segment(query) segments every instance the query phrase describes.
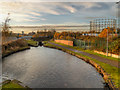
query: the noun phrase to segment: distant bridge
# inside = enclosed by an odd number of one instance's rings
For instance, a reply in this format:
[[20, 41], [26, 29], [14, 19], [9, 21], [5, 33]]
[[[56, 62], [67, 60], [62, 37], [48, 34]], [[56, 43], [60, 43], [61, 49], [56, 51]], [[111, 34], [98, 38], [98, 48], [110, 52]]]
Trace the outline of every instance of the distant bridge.
[[32, 39], [39, 42], [46, 41], [51, 39], [53, 38], [47, 37], [36, 37], [32, 38]]

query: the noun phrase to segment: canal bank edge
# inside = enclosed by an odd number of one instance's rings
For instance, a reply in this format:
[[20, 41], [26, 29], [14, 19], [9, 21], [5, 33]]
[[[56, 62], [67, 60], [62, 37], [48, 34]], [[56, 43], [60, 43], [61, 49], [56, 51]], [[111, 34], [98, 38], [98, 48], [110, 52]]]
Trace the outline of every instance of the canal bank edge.
[[[19, 44], [21, 43], [22, 44], [22, 42], [21, 41], [24, 41], [24, 43], [26, 43], [26, 45], [22, 47], [18, 47], [18, 48], [12, 51], [12, 50], [6, 53], [4, 53], [2, 54], [2, 58], [6, 57], [17, 52], [24, 51], [24, 50], [30, 49], [30, 47], [38, 47], [39, 45], [37, 41], [33, 41], [33, 40], [24, 40], [24, 39], [22, 40], [22, 39], [19, 40], [20, 39], [10, 42], [6, 45], [8, 48], [9, 44], [12, 44], [14, 42], [14, 43], [17, 42], [17, 43]], [[17, 41], [19, 41], [20, 43], [18, 43]], [[21, 40], [21, 41], [20, 41]], [[11, 46], [10, 47], [11, 47]], [[15, 47], [16, 47], [16, 46]]]
[[14, 51], [12, 51], [3, 55], [2, 54], [2, 58], [6, 57], [17, 52], [23, 51], [31, 48], [29, 46], [25, 46], [27, 47], [20, 48]]
[[22, 39], [17, 39], [19, 40], [15, 40], [7, 43], [2, 44], [2, 58], [3, 58], [14, 53], [28, 49], [30, 49], [30, 46], [28, 46], [28, 42], [27, 44], [26, 40]]
[[36, 41], [32, 40], [27, 40], [25, 41], [29, 44], [27, 45], [33, 47], [38, 47], [39, 45], [40, 44]]
[[[56, 49], [61, 50], [72, 55], [77, 57], [81, 59], [95, 67], [97, 70], [102, 76], [105, 81], [109, 86], [111, 88], [115, 90], [116, 89], [112, 81], [109, 77], [109, 76], [104, 70], [101, 66], [100, 68], [100, 65], [97, 64], [93, 61], [84, 57], [72, 52], [72, 51], [60, 48], [60, 47], [49, 46], [43, 45], [43, 46]], [[22, 51], [28, 49], [30, 49], [30, 47], [28, 46], [20, 48], [17, 49], [17, 50], [10, 52], [3, 56], [2, 57], [2, 58], [17, 52]]]
[[7, 80], [3, 82], [2, 83], [2, 88], [5, 90], [5, 89], [8, 90], [9, 87], [11, 90], [12, 86], [14, 86], [13, 89], [15, 88], [16, 89], [21, 89], [28, 90], [32, 90], [32, 89], [25, 85], [21, 82], [15, 79], [13, 80]]
[[45, 47], [57, 49], [72, 55], [77, 57], [78, 58], [79, 58], [90, 64], [94, 67], [95, 67], [98, 72], [100, 73], [104, 80], [105, 80], [106, 84], [108, 84], [109, 88], [115, 90], [117, 90], [117, 88], [115, 88], [115, 86], [112, 81], [110, 77], [109, 79], [109, 76], [102, 67], [93, 61], [82, 56], [72, 52], [72, 51], [60, 48], [60, 47], [55, 46], [43, 45]]
[[[29, 47], [33, 45], [29, 45], [28, 41], [27, 43], [26, 40], [21, 40], [21, 41], [17, 40], [14, 41], [7, 43], [8, 44], [4, 46], [11, 47], [13, 46], [9, 44], [16, 43], [18, 44], [18, 47], [21, 42], [22, 45], [23, 42], [22, 41], [24, 41], [25, 45], [25, 46], [20, 47], [13, 49], [15, 50], [10, 50], [10, 51], [3, 54], [2, 53], [2, 58], [3, 58], [15, 53], [29, 49], [31, 48]], [[33, 90], [31, 89], [23, 84], [23, 83], [17, 80], [4, 80], [6, 81], [2, 82], [2, 87], [3, 85], [7, 85], [10, 86], [8, 84], [12, 83], [11, 82], [15, 84], [19, 87], [21, 87], [27, 90]], [[33, 47], [38, 47], [38, 45], [35, 46], [34, 44]], [[19, 41], [20, 43], [16, 42]], [[8, 88], [3, 88], [6, 89]], [[14, 86], [13, 88], [15, 88]], [[15, 45], [15, 47], [16, 47], [16, 46]]]

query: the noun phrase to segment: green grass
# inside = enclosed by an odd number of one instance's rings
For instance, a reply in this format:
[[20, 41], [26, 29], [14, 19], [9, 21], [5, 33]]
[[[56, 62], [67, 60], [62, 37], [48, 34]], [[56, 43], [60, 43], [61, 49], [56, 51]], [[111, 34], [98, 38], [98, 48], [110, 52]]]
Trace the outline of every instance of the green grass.
[[81, 51], [89, 53], [95, 55], [108, 59], [118, 61], [120, 61], [120, 59], [108, 56], [107, 56], [100, 54], [96, 53], [92, 50], [85, 50], [79, 47], [76, 46], [72, 47], [74, 46], [69, 46], [64, 44], [53, 41], [50, 41], [57, 44], [62, 45], [66, 47], [67, 47]]
[[32, 45], [33, 46], [38, 46], [37, 41], [30, 40], [26, 40], [28, 44]]
[[20, 81], [16, 80], [11, 80], [13, 81], [9, 80], [7, 80], [3, 82], [1, 87], [0, 88], [2, 88], [2, 90], [7, 90], [11, 89], [12, 90], [17, 90], [15, 89], [20, 90], [32, 90], [30, 88], [26, 86], [22, 86], [22, 83]]
[[48, 41], [42, 41], [43, 45], [44, 44], [48, 43]]
[[12, 82], [9, 83], [2, 86], [3, 90], [5, 88], [25, 88], [20, 85], [16, 83]]
[[110, 57], [112, 56], [107, 56], [100, 54], [93, 52], [95, 51], [89, 50], [84, 50], [84, 52], [85, 52], [99, 56], [107, 59], [118, 61], [120, 61], [118, 58]]
[[[117, 78], [120, 77], [120, 73], [118, 72], [120, 69], [117, 68], [105, 63], [99, 61], [95, 59], [89, 57], [85, 55], [75, 52], [69, 50], [56, 46], [49, 43], [46, 43], [45, 46], [56, 47], [61, 49], [66, 50], [79, 55], [86, 58], [91, 60], [100, 65], [110, 76], [109, 78], [111, 78], [114, 83], [115, 87], [118, 88], [120, 84], [120, 80]], [[63, 45], [69, 47], [78, 49], [77, 48], [79, 47], [74, 47], [65, 45], [60, 43], [60, 45]], [[53, 41], [52, 40], [52, 42], [53, 42]], [[57, 44], [58, 44], [58, 43], [57, 42]]]
[[110, 76], [109, 78], [111, 78], [114, 83], [114, 84], [117, 88], [119, 84], [120, 86], [120, 80], [118, 83], [118, 77], [120, 77], [120, 75], [118, 71], [120, 70], [120, 69], [119, 69], [116, 67], [114, 67], [110, 65], [99, 61], [95, 59], [89, 57], [85, 55], [79, 54], [81, 53], [75, 53], [77, 54], [91, 60], [100, 65]]

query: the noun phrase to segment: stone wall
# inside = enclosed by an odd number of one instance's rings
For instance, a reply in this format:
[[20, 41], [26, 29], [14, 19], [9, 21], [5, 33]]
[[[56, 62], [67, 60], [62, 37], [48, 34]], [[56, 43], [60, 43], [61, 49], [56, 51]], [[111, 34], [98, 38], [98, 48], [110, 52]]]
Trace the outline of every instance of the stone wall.
[[73, 41], [65, 40], [55, 40], [55, 42], [61, 43], [71, 46], [73, 46]]

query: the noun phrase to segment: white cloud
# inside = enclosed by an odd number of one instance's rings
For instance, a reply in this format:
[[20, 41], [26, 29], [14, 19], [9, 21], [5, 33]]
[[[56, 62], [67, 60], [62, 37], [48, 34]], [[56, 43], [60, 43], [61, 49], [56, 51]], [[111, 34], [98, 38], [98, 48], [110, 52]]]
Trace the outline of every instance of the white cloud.
[[10, 12], [15, 13], [26, 13], [36, 15], [40, 15], [41, 17], [41, 14], [39, 13], [35, 13], [38, 12], [51, 14], [58, 15], [64, 14], [62, 13], [60, 13], [59, 10], [58, 12], [56, 8], [58, 7], [63, 8], [71, 12], [72, 13], [73, 13], [77, 10], [71, 6], [64, 3], [54, 3], [56, 2], [50, 3], [52, 2], [48, 3], [49, 2], [34, 3], [30, 2], [32, 3], [27, 2], [29, 3], [24, 2], [26, 3], [20, 2], [2, 2], [4, 3], [0, 3], [0, 4], [2, 7], [1, 8], [3, 9], [2, 13]]
[[46, 21], [48, 19], [42, 18], [41, 19], [42, 21]]
[[30, 12], [28, 13], [36, 16], [43, 16], [39, 13], [34, 12]]
[[71, 6], [69, 5], [64, 4], [62, 5], [63, 4], [59, 5], [63, 7], [72, 13], [75, 13], [77, 10]]
[[90, 8], [94, 6], [95, 7], [102, 7], [100, 5], [94, 2], [95, 3], [88, 2], [84, 2], [86, 3], [82, 3], [80, 4], [86, 8]]
[[69, 25], [89, 25], [89, 23], [84, 23], [86, 22], [81, 23], [73, 22], [65, 22], [62, 24]]
[[21, 2], [19, 1], [24, 2], [118, 2], [120, 0], [33, 0], [35, 1], [31, 0], [4, 0], [4, 2], [14, 2], [12, 1]]
[[27, 18], [23, 19], [25, 22], [31, 22], [38, 21], [38, 20], [26, 19]]
[[[101, 5], [97, 3], [86, 2], [82, 3], [84, 2], [66, 2], [68, 3], [60, 2], [62, 3], [56, 2], [37, 2], [39, 3], [33, 2], [1, 2], [0, 5], [1, 9], [0, 7], [0, 19], [3, 20], [4, 20], [3, 17], [4, 19], [7, 15], [7, 13], [11, 13], [11, 15], [10, 15], [12, 20], [17, 22], [32, 21], [45, 21], [47, 20], [45, 16], [47, 16], [49, 14], [55, 15], [59, 15], [70, 14], [70, 13], [74, 14], [75, 18], [77, 16], [79, 17], [80, 15], [83, 16], [87, 15], [90, 16], [96, 17], [100, 15], [107, 15], [109, 13], [113, 14], [112, 13], [115, 8], [113, 6], [112, 8], [112, 12], [103, 10], [104, 11], [100, 10], [98, 13], [98, 14], [91, 10], [92, 11], [87, 11], [85, 10], [89, 9], [93, 7], [96, 7], [101, 8]], [[81, 8], [82, 7], [84, 8]]]

